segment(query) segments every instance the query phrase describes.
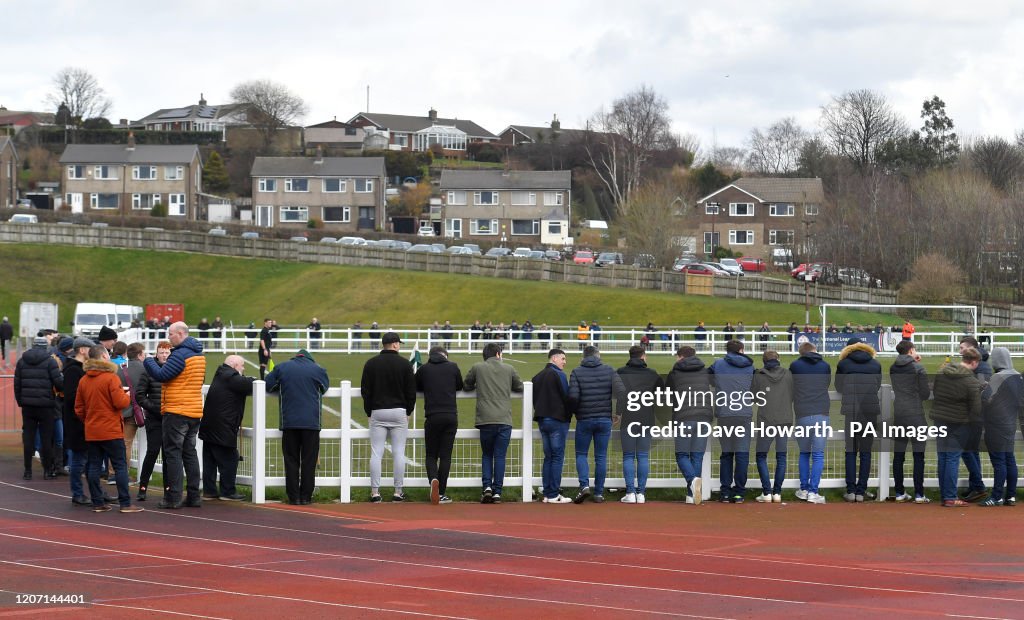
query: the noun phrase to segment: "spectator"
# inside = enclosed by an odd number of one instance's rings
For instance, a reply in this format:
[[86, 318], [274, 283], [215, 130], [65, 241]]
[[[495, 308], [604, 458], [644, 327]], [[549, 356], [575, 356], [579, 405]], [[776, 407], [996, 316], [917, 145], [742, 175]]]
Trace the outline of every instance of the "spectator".
[[471, 340], [474, 342], [481, 340], [483, 337], [483, 326], [478, 318], [470, 327]]
[[913, 335], [915, 332], [915, 328], [908, 318], [906, 319], [901, 329], [902, 335], [902, 340], [913, 340]]
[[1024, 378], [1013, 367], [1009, 350], [1003, 347], [994, 347], [990, 358], [995, 372], [983, 394], [984, 439], [992, 465], [994, 479], [991, 496], [978, 505], [987, 507], [1003, 505], [1014, 506], [1016, 502], [1016, 493], [1019, 472], [1014, 452], [1015, 437], [1018, 417], [1024, 408]]
[[[147, 444], [146, 454], [140, 467], [139, 484], [136, 501], [146, 501], [148, 487], [156, 461], [162, 450], [163, 436], [161, 406], [162, 383], [153, 379], [147, 372], [142, 374], [136, 387], [136, 400], [145, 411], [145, 425]], [[170, 341], [160, 341], [157, 345], [155, 360], [158, 366], [163, 366], [170, 355], [172, 347]]]
[[[910, 431], [921, 427], [926, 424], [923, 406], [923, 402], [929, 399], [931, 392], [926, 371], [920, 362], [920, 357], [911, 341], [900, 341], [896, 347], [897, 357], [890, 369], [890, 381], [894, 395], [894, 426]], [[930, 502], [924, 493], [925, 438], [894, 438], [893, 448], [893, 472], [895, 499], [897, 503], [913, 502], [922, 504]], [[904, 482], [904, 465], [907, 448], [912, 442], [913, 468], [912, 472], [914, 491], [913, 497], [906, 493]]]
[[481, 504], [500, 503], [505, 470], [507, 449], [511, 438], [512, 420], [510, 392], [523, 392], [523, 383], [514, 368], [502, 361], [502, 351], [497, 343], [488, 343], [483, 350], [483, 361], [474, 365], [465, 377], [464, 386], [465, 391], [477, 391], [475, 427], [479, 430], [482, 454], [482, 490]]
[[[602, 363], [599, 350], [591, 344], [583, 349], [583, 359], [580, 365], [572, 371], [569, 381], [569, 398], [574, 405], [577, 420], [575, 442], [576, 467], [579, 480], [579, 490], [572, 501], [578, 505], [593, 495], [592, 501], [602, 504], [607, 468], [607, 451], [612, 427], [618, 420], [613, 411], [613, 405], [622, 402], [625, 397], [625, 389], [621, 377], [609, 366]], [[590, 486], [588, 455], [592, 441], [594, 446], [595, 477], [593, 491]]]
[[537, 340], [542, 349], [547, 347], [554, 348], [559, 348], [554, 345], [552, 333], [546, 323], [542, 322], [537, 333]]
[[317, 364], [308, 351], [302, 349], [291, 359], [277, 366], [267, 376], [266, 387], [267, 393], [280, 393], [280, 426], [283, 432], [281, 447], [285, 469], [287, 503], [294, 505], [306, 505], [311, 503], [315, 485], [315, 472], [319, 456], [322, 407], [322, 397], [329, 387], [329, 379], [325, 370]]
[[[873, 437], [862, 430], [858, 434], [851, 423], [860, 423], [863, 430], [868, 423], [877, 426], [880, 409], [878, 394], [881, 384], [881, 365], [875, 358], [875, 349], [853, 336], [840, 354], [835, 377], [836, 390], [842, 394], [842, 412], [846, 420], [845, 433], [846, 442], [845, 461], [846, 489], [844, 500], [848, 502], [862, 502], [868, 497], [867, 484], [870, 473]], [[860, 461], [857, 467], [858, 456]]]
[[[172, 509], [201, 506], [199, 458], [196, 449], [196, 440], [202, 416], [203, 401], [202, 388], [205, 377], [206, 364], [202, 344], [189, 335], [188, 326], [183, 322], [175, 322], [167, 329], [168, 337], [173, 349], [162, 367], [153, 359], [146, 359], [144, 363], [147, 372], [151, 378], [162, 383], [162, 422], [165, 490], [164, 499], [158, 504], [158, 508]], [[187, 486], [183, 484], [183, 476], [187, 478]], [[188, 494], [183, 498], [184, 485]]]
[[745, 341], [745, 326], [743, 321], [739, 321], [736, 326], [736, 338], [741, 341]]
[[317, 317], [313, 317], [307, 327], [308, 337], [311, 348], [315, 350], [319, 350], [323, 334], [322, 333], [322, 327]]
[[430, 348], [428, 362], [417, 370], [415, 375], [416, 389], [424, 394], [424, 436], [427, 476], [430, 481], [430, 499], [432, 504], [448, 504], [452, 501], [446, 494], [453, 448], [458, 426], [457, 393], [463, 389], [463, 379], [459, 367], [448, 359], [447, 350], [442, 346], [436, 345]]
[[707, 339], [707, 331], [705, 325], [703, 321], [699, 321], [697, 325], [694, 330], [694, 340], [702, 349]]
[[[630, 432], [631, 424], [638, 423], [632, 427], [635, 431], [647, 431], [657, 423], [653, 407], [641, 405], [637, 412], [627, 410], [624, 403], [619, 403], [618, 407], [621, 412], [620, 439], [623, 458], [623, 474], [626, 481], [626, 493], [620, 501], [624, 503], [645, 504], [646, 483], [649, 473], [649, 457], [651, 445], [651, 435], [647, 432]], [[626, 365], [616, 371], [624, 386], [624, 392], [652, 393], [665, 387], [664, 379], [655, 371], [647, 367], [645, 350], [639, 346], [632, 346], [629, 350], [629, 359]]]
[[441, 337], [444, 342], [444, 346], [446, 349], [450, 349], [453, 335], [454, 328], [449, 320], [446, 320], [442, 328]]
[[517, 322], [513, 319], [509, 326], [509, 332], [511, 341], [518, 342], [520, 338], [521, 328]]
[[0, 358], [6, 366], [6, 351], [7, 343], [13, 340], [13, 327], [10, 323], [8, 317], [4, 316], [0, 322]]
[[213, 337], [220, 339], [223, 335], [225, 325], [224, 324], [220, 316], [218, 314], [215, 318], [211, 325], [211, 328], [213, 332]]
[[686, 504], [701, 504], [703, 500], [702, 493], [702, 465], [707, 446], [707, 436], [699, 433], [697, 428], [699, 423], [711, 424], [713, 418], [712, 407], [714, 394], [711, 388], [710, 376], [704, 364], [693, 347], [683, 346], [676, 351], [676, 361], [666, 380], [668, 388], [685, 399], [683, 405], [673, 412], [672, 419], [683, 432], [675, 438], [675, 453], [677, 465], [687, 484]]
[[114, 330], [107, 326], [102, 326], [98, 333], [97, 342], [103, 346], [113, 358], [114, 357], [113, 348], [118, 339], [118, 335]]
[[566, 356], [563, 350], [555, 348], [548, 351], [548, 365], [531, 379], [534, 385], [533, 395], [534, 419], [537, 423], [542, 438], [544, 457], [542, 468], [543, 494], [543, 503], [567, 504], [572, 500], [561, 494], [561, 483], [566, 443], [571, 419], [571, 405], [568, 398], [568, 381], [565, 375]]
[[73, 354], [65, 363], [63, 373], [63, 386], [64, 398], [62, 414], [64, 427], [64, 447], [70, 452], [69, 465], [70, 487], [73, 506], [88, 506], [91, 502], [84, 496], [83, 477], [87, 463], [88, 447], [86, 442], [84, 425], [75, 413], [75, 408], [78, 385], [85, 373], [83, 365], [88, 359], [90, 349], [96, 345], [90, 340], [80, 337], [73, 341]]
[[34, 455], [37, 429], [40, 436], [40, 456], [44, 471], [44, 479], [52, 479], [58, 476], [53, 470], [53, 457], [52, 453], [55, 410], [56, 405], [55, 394], [63, 389], [63, 379], [57, 360], [47, 352], [46, 337], [36, 337], [31, 348], [20, 357], [16, 364], [14, 378], [14, 393], [16, 402], [22, 410], [23, 429], [22, 434], [24, 471], [23, 480], [32, 480], [32, 459]]
[[587, 345], [589, 338], [589, 327], [585, 321], [581, 321], [577, 329], [577, 338], [579, 350], [583, 351]]
[[[778, 429], [776, 433], [759, 436], [756, 443], [755, 458], [763, 493], [755, 499], [762, 503], [782, 503], [781, 493], [787, 467], [787, 430], [793, 427], [793, 403], [794, 381], [791, 371], [780, 364], [778, 352], [767, 349], [762, 355], [763, 367], [755, 372], [751, 390], [756, 395], [761, 394], [764, 399], [764, 404], [758, 407], [758, 418], [759, 426], [766, 428], [772, 427]], [[767, 457], [773, 441], [775, 445], [776, 463], [774, 481], [770, 478]]]
[[832, 334], [836, 334], [840, 333], [840, 331], [838, 327], [837, 327], [835, 323], [831, 323], [827, 329], [827, 333]]
[[377, 321], [373, 321], [371, 324], [370, 329], [368, 336], [372, 343], [375, 343], [379, 341], [381, 337], [380, 329]]
[[762, 346], [770, 340], [771, 336], [771, 328], [767, 322], [763, 322], [759, 330], [760, 336], [759, 334], [758, 339], [762, 344]]
[[[121, 369], [125, 384], [130, 388], [130, 392], [138, 404], [138, 388], [142, 380], [142, 376], [147, 374], [144, 367], [145, 349], [141, 343], [133, 343], [126, 348], [127, 363]], [[127, 458], [131, 460], [135, 440], [139, 427], [136, 423], [132, 407], [128, 406], [122, 414], [124, 419], [124, 439]]]
[[522, 339], [524, 343], [524, 349], [528, 351], [531, 349], [534, 327], [529, 318], [523, 324], [521, 328], [522, 334]]
[[209, 331], [211, 327], [207, 317], [203, 317], [196, 327], [199, 333], [199, 339], [205, 343], [209, 336]]
[[351, 339], [352, 347], [355, 351], [361, 349], [362, 329], [361, 322], [357, 320], [351, 327]]
[[798, 441], [800, 451], [799, 462], [800, 489], [795, 494], [796, 498], [815, 504], [823, 504], [827, 501], [818, 491], [824, 464], [824, 453], [828, 435], [824, 427], [829, 425], [831, 369], [829, 365], [816, 350], [815, 344], [805, 341], [799, 348], [799, 358], [789, 365], [794, 379], [794, 416], [796, 426], [804, 428], [803, 434]]
[[364, 410], [369, 417], [371, 446], [370, 467], [371, 489], [371, 502], [378, 503], [382, 501], [380, 493], [382, 460], [386, 441], [390, 439], [393, 462], [393, 474], [394, 484], [393, 501], [400, 502], [405, 500], [404, 492], [405, 448], [408, 426], [408, 418], [413, 412], [416, 402], [416, 381], [411, 364], [398, 355], [402, 341], [396, 332], [387, 332], [382, 336], [382, 351], [364, 364], [360, 386], [364, 404]]
[[843, 327], [842, 332], [844, 334], [850, 335], [858, 332], [853, 327], [851, 322], [847, 322], [845, 326]]
[[[968, 472], [968, 489], [964, 501], [971, 503], [981, 501], [988, 494], [982, 476], [980, 453], [980, 445], [984, 428], [981, 418], [970, 421], [967, 432], [968, 437], [967, 441], [962, 447], [961, 457]], [[989, 362], [989, 354], [973, 336], [963, 336], [960, 340], [959, 347], [961, 353], [969, 348], [975, 348], [982, 357], [974, 372], [975, 376], [983, 384], [989, 382], [992, 376], [992, 367]]]
[[274, 336], [272, 328], [274, 323], [271, 318], [265, 318], [259, 335], [258, 354], [258, 359], [260, 367], [260, 379], [263, 380], [268, 372], [272, 356], [273, 340]]
[[[205, 498], [232, 501], [244, 500], [244, 495], [238, 494], [235, 483], [239, 458], [238, 435], [244, 414], [246, 398], [251, 394], [254, 378], [244, 376], [245, 362], [240, 355], [229, 355], [216, 370], [208, 391], [203, 410], [203, 420], [198, 436], [203, 442], [203, 493]], [[217, 483], [218, 471], [220, 475], [219, 488]]]
[[592, 320], [589, 328], [591, 335], [591, 341], [597, 343], [600, 339], [600, 333], [602, 329], [596, 320]]
[[255, 323], [251, 320], [245, 333], [246, 341], [246, 350], [251, 346], [253, 341], [258, 337], [258, 333], [255, 329]]
[[943, 365], [934, 380], [934, 398], [931, 412], [933, 423], [944, 427], [946, 434], [937, 438], [938, 473], [943, 507], [961, 507], [969, 504], [965, 501], [957, 497], [958, 468], [962, 450], [969, 440], [970, 430], [969, 425], [981, 420], [981, 392], [984, 384], [975, 377], [975, 371], [981, 360], [981, 354], [971, 346], [961, 353], [961, 362], [957, 364], [950, 363]]
[[719, 426], [735, 429], [746, 428], [743, 432], [736, 431], [722, 438], [720, 461], [720, 502], [743, 503], [749, 463], [750, 426], [753, 414], [752, 408], [744, 398], [744, 394], [750, 392], [754, 371], [752, 359], [744, 354], [743, 343], [737, 340], [729, 340], [726, 345], [726, 355], [713, 363], [709, 370], [712, 384], [720, 391], [728, 394], [728, 404], [716, 406], [716, 414]]

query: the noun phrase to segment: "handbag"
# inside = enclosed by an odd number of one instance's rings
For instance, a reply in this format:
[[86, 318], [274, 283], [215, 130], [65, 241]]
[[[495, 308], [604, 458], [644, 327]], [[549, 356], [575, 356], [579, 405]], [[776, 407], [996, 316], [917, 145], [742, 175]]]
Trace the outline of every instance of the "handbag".
[[129, 389], [129, 393], [134, 421], [136, 425], [141, 427], [145, 425], [145, 411], [138, 403], [135, 396], [135, 390], [126, 370], [124, 373], [125, 381]]

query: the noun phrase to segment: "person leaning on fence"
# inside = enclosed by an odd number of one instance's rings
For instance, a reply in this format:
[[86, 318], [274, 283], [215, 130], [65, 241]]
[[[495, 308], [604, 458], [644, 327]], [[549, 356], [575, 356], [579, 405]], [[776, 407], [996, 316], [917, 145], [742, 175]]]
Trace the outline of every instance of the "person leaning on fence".
[[75, 413], [75, 408], [78, 385], [85, 373], [83, 365], [88, 359], [90, 349], [96, 345], [89, 339], [78, 337], [73, 342], [73, 354], [65, 362], [63, 372], [63, 384], [64, 398], [62, 414], [64, 429], [64, 447], [70, 451], [69, 468], [71, 499], [74, 506], [87, 506], [91, 503], [85, 496], [85, 490], [83, 486], [83, 476], [86, 472], [88, 448], [85, 438], [85, 430], [83, 422]]
[[424, 436], [427, 476], [430, 481], [430, 499], [432, 504], [448, 504], [452, 501], [446, 494], [453, 449], [458, 426], [457, 393], [463, 389], [463, 378], [458, 365], [448, 359], [447, 351], [444, 346], [436, 345], [429, 350], [429, 359], [415, 373], [416, 390], [424, 394]]
[[548, 351], [548, 362], [544, 369], [532, 378], [534, 418], [538, 425], [542, 440], [544, 456], [542, 467], [542, 487], [543, 503], [565, 504], [571, 503], [571, 499], [561, 495], [561, 482], [565, 451], [571, 418], [571, 404], [568, 398], [568, 380], [564, 372], [566, 357], [564, 350], [555, 348]]
[[[626, 494], [620, 499], [621, 503], [645, 504], [646, 484], [650, 467], [651, 434], [647, 432], [657, 423], [654, 408], [640, 403], [637, 412], [628, 411], [624, 402], [620, 402], [617, 408], [621, 411], [620, 430], [620, 438], [623, 461], [623, 473], [626, 483]], [[629, 350], [629, 359], [625, 366], [616, 371], [624, 386], [625, 393], [636, 393], [640, 394], [653, 393], [666, 387], [663, 378], [654, 370], [647, 367], [645, 348], [633, 345]]]
[[[897, 357], [890, 368], [890, 382], [894, 395], [894, 404], [893, 427], [904, 429], [904, 435], [926, 425], [923, 403], [930, 397], [931, 391], [926, 370], [920, 362], [920, 357], [911, 341], [900, 341], [896, 347]], [[924, 493], [924, 477], [926, 437], [910, 438], [905, 436], [895, 438], [893, 442], [893, 460], [892, 473], [894, 482], [895, 502], [902, 503], [913, 501], [922, 504], [930, 502]], [[914, 497], [906, 493], [904, 482], [904, 470], [905, 456], [909, 444], [913, 452], [913, 466], [912, 475], [914, 490]]]
[[943, 507], [963, 507], [969, 503], [957, 497], [957, 483], [961, 454], [970, 437], [970, 424], [980, 422], [982, 414], [981, 395], [984, 384], [973, 374], [981, 360], [981, 354], [972, 347], [961, 352], [961, 362], [944, 364], [935, 377], [934, 382], [931, 415], [934, 424], [945, 429], [945, 436], [940, 435], [936, 441], [940, 495]]
[[41, 438], [40, 457], [44, 472], [44, 479], [56, 478], [57, 474], [53, 470], [53, 458], [52, 451], [56, 401], [56, 393], [62, 390], [63, 380], [58, 361], [47, 352], [47, 342], [45, 337], [36, 337], [32, 348], [22, 354], [16, 364], [14, 376], [14, 389], [15, 401], [22, 410], [23, 429], [22, 434], [24, 474], [22, 478], [29, 481], [32, 477], [32, 461], [35, 450], [35, 441], [37, 429]]
[[[576, 467], [579, 481], [579, 490], [573, 499], [573, 503], [580, 504], [592, 495], [592, 501], [601, 504], [604, 500], [604, 486], [607, 473], [607, 451], [613, 424], [619, 420], [612, 408], [623, 402], [626, 396], [622, 379], [611, 367], [602, 362], [597, 347], [589, 345], [584, 348], [581, 364], [571, 372], [569, 383], [569, 397], [575, 408], [576, 423], [575, 446]], [[595, 473], [593, 490], [590, 485], [588, 455], [592, 441], [594, 446]]]
[[684, 399], [672, 414], [673, 423], [682, 431], [674, 438], [676, 463], [687, 484], [686, 504], [701, 504], [703, 500], [702, 493], [702, 467], [708, 439], [707, 435], [698, 432], [698, 423], [710, 424], [713, 419], [713, 393], [710, 377], [704, 362], [698, 357], [695, 348], [683, 345], [676, 352], [676, 360], [666, 379], [667, 387], [675, 393], [677, 399]]
[[320, 348], [323, 335], [322, 331], [322, 327], [317, 317], [313, 317], [307, 327], [308, 336], [311, 348], [315, 350]]
[[[161, 405], [162, 391], [162, 383], [154, 379], [146, 372], [141, 375], [136, 390], [136, 399], [138, 403], [145, 411], [145, 427], [147, 444], [145, 456], [140, 467], [137, 501], [146, 501], [149, 483], [158, 457], [162, 454], [163, 438]], [[172, 346], [168, 340], [158, 342], [154, 359], [158, 366], [163, 366], [169, 358]]]
[[590, 337], [590, 329], [585, 321], [581, 321], [577, 329], [577, 338], [579, 350], [583, 351], [586, 347]]
[[403, 342], [396, 332], [387, 332], [381, 337], [382, 351], [364, 364], [360, 385], [365, 411], [369, 418], [371, 449], [369, 468], [371, 483], [371, 502], [377, 503], [382, 501], [380, 493], [382, 462], [386, 441], [390, 439], [393, 462], [393, 477], [394, 483], [393, 502], [404, 502], [404, 474], [406, 462], [405, 447], [408, 428], [408, 419], [414, 410], [416, 402], [416, 379], [410, 362], [399, 355], [400, 346]]
[[829, 365], [817, 351], [813, 342], [803, 342], [799, 348], [799, 357], [790, 364], [789, 368], [794, 380], [794, 414], [795, 426], [803, 428], [803, 434], [798, 439], [800, 488], [795, 494], [796, 498], [814, 504], [824, 504], [827, 500], [818, 492], [824, 465], [824, 455], [828, 436], [824, 427], [829, 425], [831, 369]]
[[[843, 499], [848, 502], [862, 502], [871, 497], [867, 489], [867, 484], [870, 473], [872, 455], [873, 437], [865, 431], [867, 424], [872, 424], [877, 430], [880, 407], [878, 395], [881, 384], [881, 365], [875, 358], [876, 352], [871, 346], [856, 337], [850, 338], [840, 354], [835, 377], [836, 390], [842, 394], [842, 412], [846, 420], [845, 431], [845, 472], [846, 492]], [[852, 423], [862, 424], [859, 433]]]
[[[763, 367], [755, 372], [751, 390], [755, 396], [761, 395], [764, 400], [757, 410], [759, 426], [765, 428], [774, 428], [777, 432], [758, 436], [756, 441], [755, 460], [762, 487], [762, 494], [755, 499], [762, 503], [782, 503], [782, 486], [785, 479], [787, 466], [787, 430], [793, 427], [793, 397], [794, 383], [791, 371], [780, 364], [778, 351], [767, 350], [762, 353]], [[767, 455], [774, 441], [776, 461], [774, 480], [770, 479]]]
[[482, 490], [481, 503], [500, 503], [506, 464], [506, 454], [510, 442], [512, 426], [511, 392], [521, 393], [524, 389], [523, 383], [515, 369], [502, 361], [501, 347], [496, 343], [488, 343], [483, 350], [483, 362], [477, 362], [465, 376], [464, 390], [477, 392], [476, 403], [475, 426], [479, 430], [482, 456]]
[[1014, 506], [1016, 502], [1016, 492], [1019, 473], [1014, 451], [1015, 437], [1018, 417], [1024, 409], [1024, 378], [1013, 367], [1009, 350], [1003, 347], [994, 347], [990, 359], [994, 371], [987, 388], [983, 393], [983, 409], [984, 441], [993, 469], [993, 483], [991, 496], [977, 505], [987, 507], [1003, 505]]
[[[985, 498], [988, 493], [983, 480], [980, 454], [983, 425], [981, 419], [970, 422], [968, 439], [961, 456], [962, 460], [968, 472], [968, 488], [963, 500], [972, 503], [980, 501]], [[959, 345], [961, 353], [970, 347], [977, 350], [981, 356], [981, 360], [974, 371], [975, 377], [984, 384], [988, 382], [993, 374], [992, 367], [989, 361], [989, 354], [972, 335], [962, 336]]]
[[[207, 393], [203, 411], [203, 421], [200, 427], [199, 437], [203, 442], [203, 498], [233, 501], [244, 499], [243, 495], [237, 493], [235, 483], [239, 459], [238, 436], [244, 413], [246, 399], [252, 392], [254, 378], [244, 376], [245, 362], [240, 355], [229, 355], [216, 370]], [[220, 475], [219, 488], [217, 483], [218, 471]]]
[[521, 326], [522, 337], [524, 349], [528, 351], [531, 349], [534, 327], [529, 318]]
[[275, 367], [266, 377], [266, 392], [279, 394], [280, 419], [279, 424], [282, 434], [281, 447], [285, 470], [287, 502], [293, 505], [310, 505], [315, 487], [315, 474], [319, 456], [322, 407], [322, 397], [329, 387], [329, 380], [326, 370], [317, 364], [308, 351], [302, 349], [291, 359]]
[[908, 318], [904, 323], [900, 331], [902, 335], [902, 340], [909, 341], [913, 341], [913, 336], [916, 330], [914, 326]]
[[751, 391], [754, 369], [753, 360], [744, 353], [743, 342], [734, 339], [727, 342], [725, 356], [715, 361], [708, 370], [712, 384], [718, 391], [726, 393], [726, 398], [719, 399], [715, 411], [719, 426], [732, 429], [731, 433], [721, 438], [720, 471], [720, 502], [744, 503], [749, 462], [750, 432], [753, 413], [751, 402], [744, 396]]

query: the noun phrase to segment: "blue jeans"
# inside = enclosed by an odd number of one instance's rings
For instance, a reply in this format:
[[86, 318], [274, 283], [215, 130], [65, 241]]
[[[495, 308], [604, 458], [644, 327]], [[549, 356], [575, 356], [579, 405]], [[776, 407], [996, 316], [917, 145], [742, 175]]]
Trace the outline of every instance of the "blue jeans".
[[687, 495], [692, 497], [692, 487], [693, 479], [701, 477], [703, 460], [707, 445], [707, 437], [696, 437], [697, 426], [695, 421], [674, 420], [680, 423], [681, 436], [675, 438], [675, 447], [676, 463], [688, 486]]
[[736, 418], [719, 419], [719, 426], [735, 428], [746, 427], [746, 434], [742, 436], [725, 437], [721, 438], [722, 448], [720, 459], [720, 494], [727, 496], [741, 496], [745, 493], [749, 467], [750, 417], [741, 416]]
[[[768, 438], [762, 437], [757, 440], [755, 460], [762, 487], [763, 494], [780, 494], [785, 477], [787, 465], [786, 438]], [[770, 477], [767, 461], [768, 452], [773, 442], [775, 442], [776, 450], [776, 464], [774, 482]]]
[[941, 499], [945, 501], [957, 499], [957, 491], [959, 464], [963, 450], [963, 446], [967, 443], [970, 433], [969, 425], [961, 424], [952, 424], [946, 423], [947, 436], [937, 438], [938, 473]]
[[561, 481], [567, 438], [570, 426], [570, 422], [562, 422], [556, 419], [548, 417], [542, 417], [538, 422], [538, 426], [541, 433], [544, 455], [542, 470], [543, 490], [544, 497], [550, 499], [558, 496], [561, 491]]
[[626, 493], [646, 493], [646, 484], [649, 473], [649, 451], [623, 452], [623, 471], [626, 483]]
[[[821, 476], [823, 471], [824, 453], [827, 441], [827, 436], [820, 433], [812, 433], [810, 437], [797, 438], [800, 451], [799, 462], [800, 489], [810, 493], [818, 493]], [[796, 420], [796, 426], [807, 428], [828, 423], [829, 417], [825, 414], [804, 416]]]
[[72, 498], [79, 498], [85, 495], [82, 479], [87, 462], [87, 450], [81, 451], [70, 451], [71, 456], [69, 463], [70, 488], [72, 493]]
[[506, 454], [510, 442], [512, 429], [511, 425], [489, 424], [478, 426], [482, 453], [482, 485], [484, 489], [489, 487], [495, 495], [501, 495], [506, 464]]
[[123, 438], [103, 441], [88, 441], [88, 478], [91, 500], [94, 507], [102, 507], [104, 503], [103, 499], [104, 493], [100, 483], [100, 475], [102, 463], [105, 456], [114, 468], [118, 500], [121, 507], [131, 506], [129, 491], [129, 480], [125, 455], [125, 446]]
[[607, 451], [611, 434], [612, 418], [586, 418], [577, 420], [575, 440], [576, 467], [578, 474], [579, 484], [581, 488], [590, 486], [588, 456], [591, 440], [594, 444], [595, 480], [593, 491], [595, 495], [603, 495], [605, 481], [607, 473]]
[[[847, 493], [862, 495], [866, 492], [868, 478], [870, 474], [871, 460], [872, 453], [869, 451], [862, 451], [858, 452], [848, 451], [845, 454], [845, 475], [846, 489]], [[859, 467], [857, 462], [858, 454], [860, 458]]]
[[994, 501], [1016, 496], [1017, 485], [1019, 472], [1014, 452], [988, 452], [994, 471], [994, 479], [991, 496]]

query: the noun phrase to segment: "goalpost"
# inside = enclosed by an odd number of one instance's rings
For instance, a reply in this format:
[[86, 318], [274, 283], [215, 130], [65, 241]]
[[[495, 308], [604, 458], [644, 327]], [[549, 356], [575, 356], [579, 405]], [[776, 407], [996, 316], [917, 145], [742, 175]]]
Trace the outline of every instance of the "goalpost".
[[[827, 303], [820, 306], [821, 322], [821, 332], [824, 338], [830, 325], [834, 322], [840, 330], [846, 326], [846, 320], [837, 322], [835, 310], [841, 310], [856, 327], [863, 324], [868, 332], [875, 333], [875, 326], [881, 321], [884, 331], [878, 337], [878, 342], [873, 344], [880, 353], [894, 353], [895, 346], [902, 338], [902, 332], [893, 332], [897, 320], [899, 328], [908, 319], [915, 327], [914, 342], [919, 353], [923, 355], [948, 355], [957, 349], [960, 337], [968, 333], [978, 338], [978, 306], [964, 305], [932, 305], [845, 303]], [[828, 315], [832, 311], [832, 320]]]

